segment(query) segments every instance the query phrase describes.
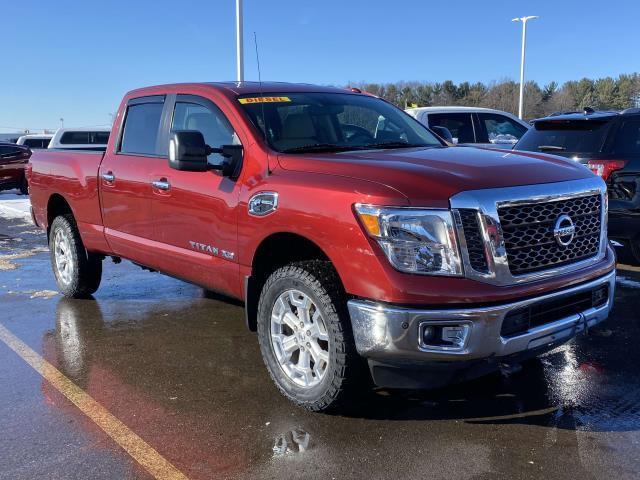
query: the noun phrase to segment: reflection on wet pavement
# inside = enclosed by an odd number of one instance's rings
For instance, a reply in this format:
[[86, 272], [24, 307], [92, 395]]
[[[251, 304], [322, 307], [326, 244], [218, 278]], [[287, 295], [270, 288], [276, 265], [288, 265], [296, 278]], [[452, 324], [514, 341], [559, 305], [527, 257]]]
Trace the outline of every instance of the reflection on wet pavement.
[[[7, 294], [11, 291], [46, 291], [54, 288], [46, 253], [19, 260], [17, 271], [0, 272], [0, 299], [4, 313], [0, 321], [191, 478], [527, 478], [545, 476], [551, 478], [603, 478], [615, 473], [616, 478], [639, 478], [640, 374], [637, 369], [640, 353], [635, 346], [639, 337], [637, 289], [619, 283], [618, 302], [613, 318], [597, 329], [523, 366], [522, 370], [507, 377], [498, 374], [467, 383], [433, 391], [401, 391], [375, 390], [364, 394], [346, 415], [313, 414], [294, 407], [280, 396], [265, 371], [254, 334], [245, 330], [242, 307], [195, 287], [127, 264], [105, 264], [105, 278], [95, 300], [70, 300], [57, 296], [47, 299]], [[0, 394], [0, 431], [14, 432], [0, 444], [0, 461], [13, 478], [34, 478], [33, 471], [20, 469], [29, 459], [27, 445], [40, 444], [40, 477], [51, 470], [57, 472], [56, 478], [112, 478], [111, 471], [119, 471], [118, 478], [145, 478], [146, 473], [136, 466], [70, 403], [39, 378], [24, 374], [19, 362], [0, 343], [0, 374], [9, 388]], [[61, 439], [76, 446], [70, 451], [69, 470], [59, 460]], [[45, 414], [58, 422], [55, 429], [32, 427], [42, 422]], [[86, 455], [87, 450], [106, 452], [103, 456]], [[625, 277], [639, 281], [640, 275], [625, 273]]]
[[310, 438], [310, 434], [301, 429], [294, 429], [278, 436], [277, 435], [273, 448], [274, 456], [280, 456], [288, 454], [294, 454], [307, 451], [309, 447]]

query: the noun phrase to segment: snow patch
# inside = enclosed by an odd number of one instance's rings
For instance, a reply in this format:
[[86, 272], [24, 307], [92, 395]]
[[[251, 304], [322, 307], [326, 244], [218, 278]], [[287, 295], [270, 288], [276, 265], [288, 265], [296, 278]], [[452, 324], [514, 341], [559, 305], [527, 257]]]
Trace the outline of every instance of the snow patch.
[[6, 219], [21, 219], [31, 221], [30, 206], [31, 206], [29, 197], [12, 193], [8, 192], [1, 192], [0, 197], [0, 216]]

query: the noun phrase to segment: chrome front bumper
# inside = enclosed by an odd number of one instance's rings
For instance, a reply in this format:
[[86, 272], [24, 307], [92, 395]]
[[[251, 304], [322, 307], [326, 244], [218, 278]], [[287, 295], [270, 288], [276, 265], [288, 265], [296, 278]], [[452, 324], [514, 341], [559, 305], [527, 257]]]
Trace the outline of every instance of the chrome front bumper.
[[[615, 290], [615, 270], [608, 274], [578, 286], [531, 298], [497, 306], [463, 309], [416, 309], [395, 307], [369, 301], [349, 300], [348, 305], [358, 354], [370, 360], [399, 365], [426, 365], [433, 361], [451, 362], [483, 359], [493, 357], [504, 357], [561, 343], [606, 319], [612, 307]], [[608, 300], [601, 305], [531, 329], [522, 334], [507, 338], [501, 337], [501, 329], [504, 318], [509, 312], [547, 300], [556, 299], [596, 288], [609, 283]], [[447, 351], [424, 348], [420, 345], [419, 338], [420, 325], [429, 322], [441, 324], [469, 324], [470, 331], [463, 349], [456, 351]]]

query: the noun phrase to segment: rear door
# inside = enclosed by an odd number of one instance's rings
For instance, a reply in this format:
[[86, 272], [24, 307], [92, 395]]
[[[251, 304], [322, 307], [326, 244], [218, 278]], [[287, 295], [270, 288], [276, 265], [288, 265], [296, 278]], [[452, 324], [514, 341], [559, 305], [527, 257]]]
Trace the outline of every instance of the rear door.
[[132, 99], [128, 102], [114, 151], [106, 153], [99, 170], [101, 204], [106, 237], [114, 253], [133, 260], [148, 264], [150, 250], [148, 241], [153, 238], [153, 222], [151, 213], [152, 181], [151, 173], [160, 164], [167, 162], [167, 152], [163, 142], [161, 125], [165, 100], [165, 96], [150, 96]]
[[451, 133], [455, 143], [460, 144], [469, 144], [476, 143], [476, 135], [472, 115], [471, 113], [454, 112], [450, 113], [428, 113], [428, 127], [439, 126], [447, 128]]
[[[219, 291], [232, 292], [236, 289], [239, 269], [237, 262], [237, 208], [239, 195], [239, 182], [225, 177], [216, 171], [200, 172], [179, 171], [170, 168], [167, 161], [155, 163], [151, 178], [155, 185], [152, 190], [152, 214], [155, 227], [154, 238], [166, 253], [162, 255], [162, 270], [177, 276]], [[225, 145], [240, 143], [233, 126], [225, 114], [210, 99], [192, 95], [172, 95], [167, 103], [168, 119], [171, 130], [197, 130], [203, 134], [206, 144], [215, 148]], [[218, 164], [223, 161], [223, 156], [214, 153], [208, 156], [209, 163]]]

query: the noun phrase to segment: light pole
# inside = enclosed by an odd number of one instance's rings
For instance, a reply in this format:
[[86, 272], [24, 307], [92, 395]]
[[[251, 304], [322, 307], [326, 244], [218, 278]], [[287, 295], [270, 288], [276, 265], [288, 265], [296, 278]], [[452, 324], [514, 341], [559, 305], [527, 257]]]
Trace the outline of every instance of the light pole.
[[62, 118], [58, 119], [60, 120], [61, 128], [64, 128], [64, 119]]
[[519, 111], [518, 115], [521, 120], [523, 117], [524, 83], [525, 61], [526, 33], [526, 26], [528, 21], [539, 18], [538, 16], [526, 16], [512, 19], [513, 22], [522, 22], [522, 36], [521, 57], [520, 80], [519, 107]]
[[237, 64], [237, 81], [240, 82], [244, 81], [243, 36], [243, 23], [242, 0], [236, 0], [236, 42]]

